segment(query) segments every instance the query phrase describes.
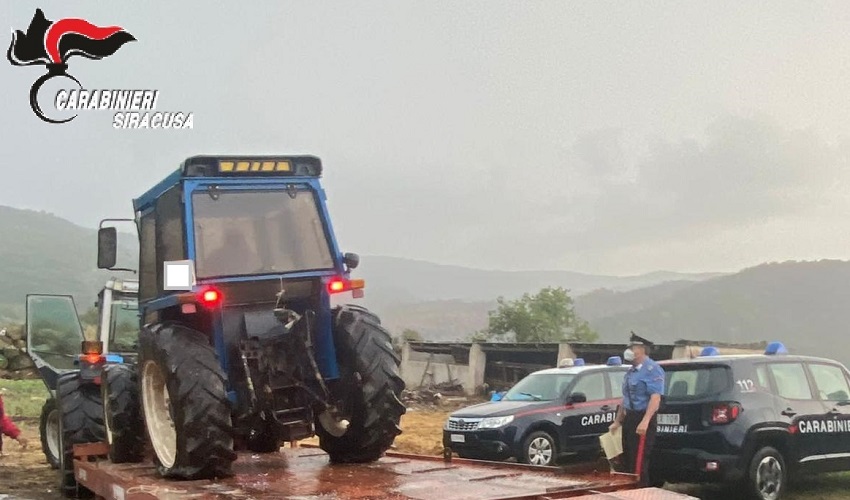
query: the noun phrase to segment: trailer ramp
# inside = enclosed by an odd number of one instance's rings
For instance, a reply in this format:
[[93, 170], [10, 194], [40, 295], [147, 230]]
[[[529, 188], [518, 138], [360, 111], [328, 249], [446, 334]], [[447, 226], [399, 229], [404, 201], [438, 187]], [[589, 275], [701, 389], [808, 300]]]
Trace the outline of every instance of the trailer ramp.
[[390, 453], [375, 463], [359, 464], [329, 465], [327, 454], [316, 448], [283, 448], [280, 453], [264, 454], [241, 453], [233, 466], [234, 476], [223, 480], [177, 481], [160, 478], [152, 464], [114, 464], [103, 458], [107, 449], [104, 443], [75, 445], [75, 472], [78, 482], [94, 492], [100, 498], [111, 500], [213, 500], [236, 499], [339, 500], [551, 500], [567, 498], [602, 500], [632, 499], [637, 500], [686, 500], [692, 497], [656, 489], [636, 489], [635, 477], [627, 474], [612, 474], [587, 468], [566, 470], [562, 468], [529, 466], [455, 459], [446, 462], [442, 458]]

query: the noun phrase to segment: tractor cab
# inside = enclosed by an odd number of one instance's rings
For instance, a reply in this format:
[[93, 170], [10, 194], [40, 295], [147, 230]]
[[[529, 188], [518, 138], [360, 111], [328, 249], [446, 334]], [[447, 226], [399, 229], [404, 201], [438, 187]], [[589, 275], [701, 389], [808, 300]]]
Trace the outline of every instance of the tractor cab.
[[103, 351], [121, 357], [124, 362], [132, 361], [137, 356], [139, 324], [138, 299], [138, 281], [134, 280], [113, 278], [108, 281], [103, 289], [99, 292], [96, 306], [99, 312], [97, 339], [103, 343]]

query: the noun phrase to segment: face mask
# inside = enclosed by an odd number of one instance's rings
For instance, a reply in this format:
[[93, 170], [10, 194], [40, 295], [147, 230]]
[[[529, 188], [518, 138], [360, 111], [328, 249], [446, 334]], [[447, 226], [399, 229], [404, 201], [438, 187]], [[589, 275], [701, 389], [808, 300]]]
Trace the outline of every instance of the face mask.
[[634, 352], [633, 350], [629, 348], [624, 351], [623, 357], [625, 361], [629, 362], [633, 361], [635, 357]]

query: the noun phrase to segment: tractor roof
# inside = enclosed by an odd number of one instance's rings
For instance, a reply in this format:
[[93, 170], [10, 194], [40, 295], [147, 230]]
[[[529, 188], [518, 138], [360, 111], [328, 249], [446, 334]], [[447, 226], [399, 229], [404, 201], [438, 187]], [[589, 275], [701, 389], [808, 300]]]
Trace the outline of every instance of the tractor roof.
[[322, 163], [318, 157], [306, 155], [286, 156], [280, 155], [244, 156], [222, 155], [200, 155], [187, 158], [182, 162], [179, 168], [138, 198], [133, 200], [134, 212], [143, 209], [172, 187], [186, 179], [203, 178], [213, 178], [238, 180], [249, 179], [291, 177], [304, 177], [319, 178], [322, 173]]

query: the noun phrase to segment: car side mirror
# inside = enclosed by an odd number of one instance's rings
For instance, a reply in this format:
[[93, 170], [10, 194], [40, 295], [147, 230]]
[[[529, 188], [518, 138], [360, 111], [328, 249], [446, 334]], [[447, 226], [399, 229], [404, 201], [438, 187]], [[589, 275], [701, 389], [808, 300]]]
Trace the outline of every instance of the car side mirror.
[[98, 230], [98, 254], [97, 261], [99, 269], [110, 269], [115, 266], [117, 258], [117, 232], [115, 227], [105, 227]]
[[577, 392], [572, 394], [571, 394], [567, 401], [568, 404], [579, 403], [585, 403], [587, 400], [585, 393]]
[[355, 269], [359, 264], [359, 255], [355, 253], [345, 253], [343, 257], [344, 262], [349, 269]]

